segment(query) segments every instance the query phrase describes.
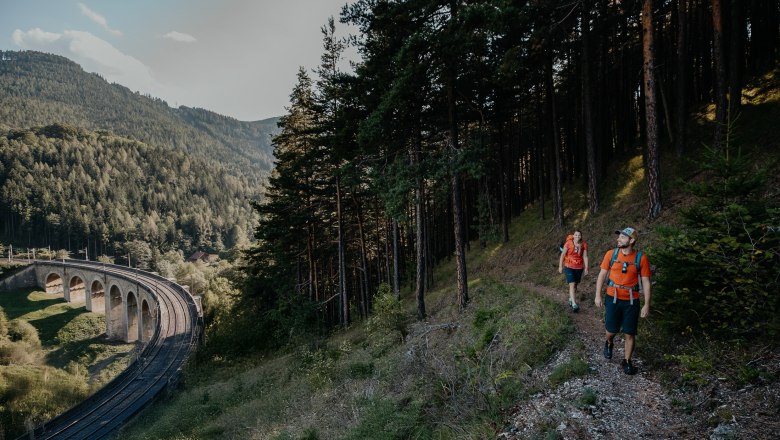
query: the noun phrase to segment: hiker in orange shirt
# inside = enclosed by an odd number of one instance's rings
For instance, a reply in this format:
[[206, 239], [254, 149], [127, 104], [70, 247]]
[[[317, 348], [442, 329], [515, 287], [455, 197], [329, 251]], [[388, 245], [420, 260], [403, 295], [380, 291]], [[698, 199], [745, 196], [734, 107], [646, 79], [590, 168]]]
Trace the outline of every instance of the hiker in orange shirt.
[[[606, 338], [604, 349], [604, 358], [611, 359], [613, 351], [614, 337], [622, 329], [625, 336], [625, 352], [621, 366], [626, 374], [636, 374], [636, 369], [631, 360], [634, 348], [639, 316], [645, 318], [649, 315], [651, 298], [650, 265], [646, 256], [633, 248], [638, 238], [635, 228], [627, 227], [623, 230], [615, 231], [618, 235], [616, 248], [607, 252], [602, 261], [596, 285], [595, 305], [600, 308], [606, 306], [605, 318]], [[607, 279], [606, 289], [607, 295], [606, 301], [602, 302], [602, 289]], [[640, 308], [640, 291], [644, 293], [644, 306]]]
[[582, 232], [576, 229], [567, 239], [563, 246], [559, 261], [559, 273], [565, 273], [566, 281], [569, 286], [569, 303], [574, 313], [580, 309], [576, 302], [576, 292], [582, 276], [588, 274], [588, 262], [587, 245], [582, 239]]

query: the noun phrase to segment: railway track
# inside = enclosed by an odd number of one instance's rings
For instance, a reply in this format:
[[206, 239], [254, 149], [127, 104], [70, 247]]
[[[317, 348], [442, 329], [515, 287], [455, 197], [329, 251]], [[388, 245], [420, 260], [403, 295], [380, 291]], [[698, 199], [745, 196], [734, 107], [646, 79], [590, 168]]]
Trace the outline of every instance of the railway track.
[[196, 346], [202, 325], [198, 315], [197, 307], [191, 295], [180, 286], [166, 279], [154, 274], [120, 266], [85, 261], [51, 262], [40, 262], [34, 264], [50, 264], [60, 267], [64, 264], [68, 267], [104, 271], [112, 276], [130, 281], [144, 287], [154, 295], [158, 304], [156, 320], [157, 324], [154, 334], [134, 361], [120, 375], [82, 402], [19, 438], [52, 439], [97, 439], [108, 438], [135, 415], [178, 381], [184, 364]]

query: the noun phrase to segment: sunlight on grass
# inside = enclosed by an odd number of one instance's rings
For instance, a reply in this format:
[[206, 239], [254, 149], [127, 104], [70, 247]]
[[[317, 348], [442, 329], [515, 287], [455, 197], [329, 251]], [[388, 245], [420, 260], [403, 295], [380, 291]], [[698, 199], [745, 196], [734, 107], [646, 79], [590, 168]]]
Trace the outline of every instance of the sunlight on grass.
[[499, 243], [489, 249], [484, 258], [494, 258], [500, 250], [504, 247], [504, 243]]
[[0, 408], [0, 438], [4, 434], [14, 438], [26, 431], [25, 420], [33, 424], [41, 423], [79, 402], [121, 373], [126, 367], [135, 344], [116, 343], [105, 339], [105, 316], [86, 311], [83, 303], [65, 303], [61, 295], [48, 294], [35, 288], [26, 288], [0, 292], [0, 313], [5, 315], [0, 321], [15, 323], [16, 327], [29, 329], [23, 338], [16, 340], [0, 334], [0, 401], [4, 401]]
[[628, 177], [623, 187], [619, 189], [615, 197], [615, 201], [619, 203], [627, 199], [635, 191], [637, 186], [644, 180], [644, 171], [643, 167], [642, 156], [640, 155], [631, 158], [627, 165], [628, 171]]

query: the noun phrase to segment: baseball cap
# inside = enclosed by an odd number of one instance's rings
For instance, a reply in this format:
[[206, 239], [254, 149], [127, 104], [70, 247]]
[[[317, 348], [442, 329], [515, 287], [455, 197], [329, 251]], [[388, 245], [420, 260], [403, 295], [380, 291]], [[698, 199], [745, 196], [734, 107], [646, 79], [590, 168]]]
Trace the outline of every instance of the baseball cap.
[[630, 227], [625, 227], [624, 229], [615, 231], [616, 234], [622, 234], [634, 239], [634, 240], [638, 240], [638, 234], [636, 230], [634, 228]]

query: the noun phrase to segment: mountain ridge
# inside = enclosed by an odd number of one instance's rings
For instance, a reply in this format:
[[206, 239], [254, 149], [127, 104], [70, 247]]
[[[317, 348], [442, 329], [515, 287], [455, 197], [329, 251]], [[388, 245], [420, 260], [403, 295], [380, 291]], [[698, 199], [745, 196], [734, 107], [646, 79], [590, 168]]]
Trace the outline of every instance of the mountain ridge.
[[72, 125], [91, 130], [107, 130], [115, 134], [155, 145], [182, 150], [222, 164], [234, 174], [242, 175], [256, 182], [263, 180], [273, 167], [272, 136], [278, 132], [276, 125], [277, 117], [254, 121], [242, 121], [200, 108], [182, 106], [174, 109], [164, 100], [135, 92], [122, 85], [108, 82], [98, 74], [86, 72], [76, 63], [62, 56], [33, 51], [0, 51], [0, 124], [14, 129], [45, 126], [57, 123]]

